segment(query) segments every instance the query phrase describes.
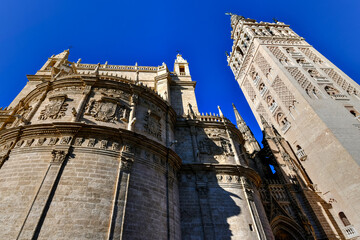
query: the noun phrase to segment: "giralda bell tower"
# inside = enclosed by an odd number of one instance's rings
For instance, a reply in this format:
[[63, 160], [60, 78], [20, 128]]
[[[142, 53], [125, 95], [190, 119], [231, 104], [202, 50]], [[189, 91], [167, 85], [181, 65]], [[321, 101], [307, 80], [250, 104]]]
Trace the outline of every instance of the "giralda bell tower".
[[359, 85], [323, 56], [285, 24], [277, 21], [273, 23], [262, 22], [236, 15], [231, 14], [231, 21], [233, 45], [232, 50], [227, 59], [228, 63], [258, 122], [262, 126], [260, 115], [269, 123], [273, 125], [277, 130], [291, 145], [313, 183], [313, 187], [329, 204], [329, 210], [347, 238], [350, 238], [353, 231], [360, 231], [360, 100], [360, 89]]

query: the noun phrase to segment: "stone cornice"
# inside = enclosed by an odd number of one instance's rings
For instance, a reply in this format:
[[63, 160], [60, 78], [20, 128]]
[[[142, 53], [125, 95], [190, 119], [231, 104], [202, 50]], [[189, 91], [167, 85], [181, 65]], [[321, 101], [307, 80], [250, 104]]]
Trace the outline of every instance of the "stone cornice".
[[244, 176], [248, 178], [258, 187], [259, 187], [261, 183], [261, 179], [259, 175], [254, 169], [248, 167], [240, 166], [242, 165], [226, 164], [215, 164], [200, 163], [196, 164], [183, 164], [181, 168], [181, 171], [199, 172], [200, 171], [213, 171], [217, 173], [235, 174], [239, 174], [240, 176]]

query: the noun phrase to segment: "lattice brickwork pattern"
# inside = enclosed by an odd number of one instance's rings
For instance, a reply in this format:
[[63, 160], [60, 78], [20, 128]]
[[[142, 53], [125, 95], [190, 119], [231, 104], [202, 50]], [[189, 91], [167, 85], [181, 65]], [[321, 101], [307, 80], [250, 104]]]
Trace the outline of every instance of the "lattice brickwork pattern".
[[300, 85], [303, 89], [314, 89], [313, 85], [311, 83], [303, 73], [297, 68], [291, 67], [293, 68], [286, 68], [289, 72], [295, 79]]
[[286, 107], [287, 109], [292, 105], [295, 100], [295, 98], [291, 92], [288, 89], [283, 82], [279, 77], [280, 76], [276, 76], [276, 77], [272, 84], [272, 87], [280, 99]]
[[323, 61], [311, 51], [310, 48], [299, 48], [300, 50], [301, 51], [310, 59], [315, 63], [318, 63]]
[[247, 77], [246, 80], [244, 82], [243, 86], [246, 92], [250, 98], [253, 103], [256, 95], [256, 94]]
[[270, 122], [269, 119], [268, 115], [265, 108], [264, 107], [261, 103], [260, 103], [257, 109], [256, 110], [260, 116], [261, 114], [265, 119], [266, 121]]
[[269, 71], [270, 67], [270, 66], [266, 60], [260, 52], [259, 51], [256, 57], [255, 56], [255, 61], [256, 63], [259, 67], [265, 76]]
[[333, 69], [329, 68], [322, 68], [323, 71], [335, 82], [343, 89], [349, 93], [349, 94], [353, 94], [358, 95], [359, 93], [359, 92], [355, 87], [350, 84], [343, 78]]
[[288, 59], [284, 53], [282, 53], [282, 51], [277, 47], [268, 47], [270, 46], [267, 47], [278, 60], [283, 60], [281, 61], [287, 60], [288, 60]]
[[247, 53], [243, 63], [242, 62], [239, 76], [239, 79], [242, 79], [245, 74], [246, 69], [251, 61], [252, 58], [255, 52], [255, 47], [253, 43]]

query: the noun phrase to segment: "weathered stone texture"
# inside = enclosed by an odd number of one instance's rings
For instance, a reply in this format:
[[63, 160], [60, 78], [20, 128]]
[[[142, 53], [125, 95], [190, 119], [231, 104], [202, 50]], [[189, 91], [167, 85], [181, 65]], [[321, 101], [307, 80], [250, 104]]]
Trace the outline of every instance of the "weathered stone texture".
[[[27, 217], [27, 215], [32, 207], [33, 202], [37, 195], [43, 179], [48, 169], [51, 158], [50, 152], [26, 151], [12, 154], [0, 169], [0, 222], [1, 224], [0, 239], [16, 239]], [[28, 221], [33, 221], [36, 225], [37, 217], [32, 219], [28, 219]], [[37, 211], [41, 211], [41, 209], [36, 209]]]
[[117, 157], [103, 155], [95, 152], [96, 150], [89, 152], [83, 152], [75, 150], [73, 153], [74, 157], [69, 159], [63, 173], [45, 220], [40, 232], [39, 239], [85, 239], [89, 238], [94, 239], [103, 239], [107, 236], [110, 219], [110, 214], [112, 210], [112, 198], [114, 194], [114, 189], [119, 161]]

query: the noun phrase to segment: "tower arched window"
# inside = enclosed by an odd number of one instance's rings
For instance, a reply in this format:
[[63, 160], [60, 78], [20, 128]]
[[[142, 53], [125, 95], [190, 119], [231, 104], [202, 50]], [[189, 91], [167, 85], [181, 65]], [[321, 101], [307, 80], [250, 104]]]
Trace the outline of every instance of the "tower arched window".
[[244, 56], [244, 54], [240, 47], [238, 45], [236, 48], [236, 52], [242, 56], [240, 57]]
[[331, 86], [325, 86], [324, 88], [328, 95], [333, 96], [335, 94], [339, 94], [339, 91], [335, 88]]
[[350, 221], [349, 221], [344, 213], [345, 212], [339, 212], [339, 217], [343, 223], [345, 225], [343, 226], [347, 226], [351, 225]]

